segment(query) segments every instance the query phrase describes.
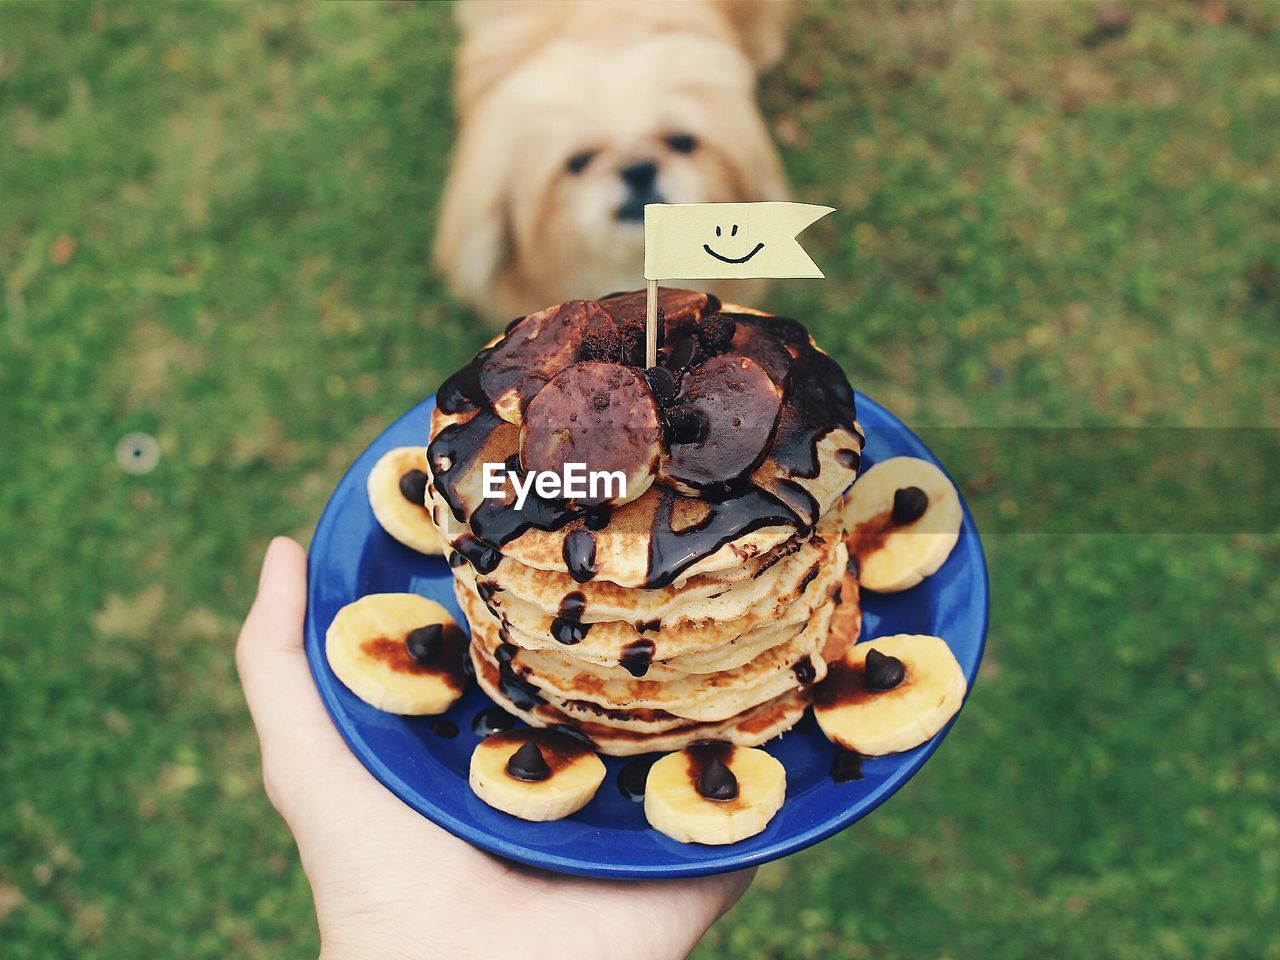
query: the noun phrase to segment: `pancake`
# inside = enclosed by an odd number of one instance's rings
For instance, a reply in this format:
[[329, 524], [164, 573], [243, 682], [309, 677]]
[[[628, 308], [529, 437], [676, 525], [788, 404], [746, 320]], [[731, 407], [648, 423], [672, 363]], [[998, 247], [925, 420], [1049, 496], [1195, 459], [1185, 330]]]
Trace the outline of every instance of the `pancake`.
[[501, 629], [493, 619], [485, 618], [472, 622], [472, 648], [497, 665], [500, 646], [512, 673], [536, 687], [544, 698], [549, 694], [564, 700], [582, 700], [615, 709], [656, 709], [693, 720], [721, 721], [801, 684], [794, 667], [807, 660], [810, 682], [822, 679], [827, 669], [820, 653], [826, 643], [834, 603], [826, 603], [792, 639], [768, 649], [753, 660], [731, 670], [707, 674], [689, 674], [675, 680], [657, 681], [634, 677], [622, 669], [577, 663], [539, 651], [525, 651], [506, 643]]
[[742, 746], [757, 746], [782, 734], [798, 722], [810, 701], [806, 691], [796, 690], [760, 705], [741, 715], [719, 723], [676, 722], [663, 730], [647, 730], [572, 719], [556, 706], [545, 702], [530, 704], [525, 700], [519, 705], [507, 695], [500, 685], [498, 671], [489, 661], [477, 656], [473, 647], [477, 683], [490, 698], [508, 712], [533, 726], [542, 727], [565, 727], [588, 739], [599, 752], [609, 755], [622, 756], [678, 750], [698, 740], [723, 740]]
[[[695, 601], [691, 609], [670, 620], [633, 623], [629, 621], [592, 621], [584, 614], [590, 610], [575, 593], [567, 595], [554, 613], [548, 613], [507, 594], [497, 579], [477, 577], [466, 568], [456, 570], [455, 593], [469, 620], [484, 619], [486, 614], [506, 627], [509, 642], [528, 650], [555, 650], [596, 664], [617, 665], [641, 644], [651, 647], [649, 661], [672, 661], [691, 654], [702, 654], [704, 661], [717, 650], [732, 651], [732, 645], [762, 629], [807, 621], [841, 573], [848, 553], [842, 541], [835, 540], [825, 555], [812, 561], [786, 591], [767, 592], [752, 604], [745, 606], [730, 595], [739, 591], [738, 587], [721, 597]], [[729, 610], [740, 614], [729, 619]]]
[[[547, 613], [557, 613], [565, 596], [580, 593], [583, 608], [580, 618], [585, 622], [620, 620], [640, 624], [672, 624], [687, 619], [737, 619], [772, 592], [789, 592], [807, 575], [816, 560], [826, 561], [836, 543], [844, 539], [839, 512], [834, 510], [821, 520], [814, 532], [797, 535], [766, 554], [720, 572], [692, 577], [681, 584], [647, 590], [630, 589], [599, 578], [579, 583], [563, 572], [538, 570], [513, 562], [501, 564], [490, 574], [480, 576], [500, 586], [505, 597], [513, 597]], [[701, 610], [697, 601], [716, 601], [715, 609]], [[457, 569], [461, 574], [473, 568], [462, 566]]]

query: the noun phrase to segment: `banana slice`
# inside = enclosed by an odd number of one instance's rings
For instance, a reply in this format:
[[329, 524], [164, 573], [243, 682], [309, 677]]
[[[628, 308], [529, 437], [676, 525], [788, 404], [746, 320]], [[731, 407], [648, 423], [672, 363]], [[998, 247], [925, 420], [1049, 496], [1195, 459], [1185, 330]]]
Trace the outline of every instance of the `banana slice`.
[[430, 510], [425, 504], [428, 477], [426, 451], [421, 447], [401, 447], [389, 451], [378, 461], [369, 475], [367, 486], [370, 503], [376, 519], [386, 532], [401, 543], [424, 554], [442, 555], [445, 551], [443, 542], [432, 520]]
[[563, 818], [579, 810], [592, 799], [605, 775], [605, 765], [587, 744], [565, 733], [546, 729], [522, 729], [496, 733], [480, 742], [471, 757], [469, 782], [476, 795], [488, 805], [521, 819], [540, 822]]
[[876, 592], [897, 592], [914, 586], [940, 568], [957, 542], [962, 519], [960, 503], [954, 486], [937, 466], [913, 457], [897, 457], [876, 464], [858, 479], [847, 496], [843, 507], [850, 557], [857, 559], [861, 586]]
[[869, 757], [909, 750], [933, 737], [960, 709], [967, 687], [964, 674], [946, 643], [938, 637], [905, 634], [882, 638], [852, 646], [843, 659], [830, 664], [828, 676], [815, 690], [814, 715], [825, 736], [838, 745]]
[[644, 811], [651, 826], [679, 842], [717, 845], [733, 843], [761, 832], [785, 802], [786, 774], [782, 764], [765, 751], [718, 741], [703, 741], [661, 758], [650, 768], [645, 787]]
[[469, 680], [463, 664], [468, 654], [469, 640], [441, 605], [415, 594], [388, 593], [368, 595], [340, 609], [326, 633], [326, 655], [335, 674], [355, 695], [375, 708], [400, 715], [433, 715], [443, 713], [463, 694]]

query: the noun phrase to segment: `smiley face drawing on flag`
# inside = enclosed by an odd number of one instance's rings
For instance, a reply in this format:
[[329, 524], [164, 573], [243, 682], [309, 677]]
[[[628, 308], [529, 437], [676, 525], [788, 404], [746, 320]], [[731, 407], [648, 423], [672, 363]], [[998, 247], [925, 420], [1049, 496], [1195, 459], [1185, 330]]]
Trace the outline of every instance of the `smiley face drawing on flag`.
[[778, 278], [820, 278], [824, 275], [795, 238], [815, 221], [832, 212], [834, 208], [811, 204], [771, 201], [750, 203], [650, 204], [645, 207], [645, 276], [646, 280]]

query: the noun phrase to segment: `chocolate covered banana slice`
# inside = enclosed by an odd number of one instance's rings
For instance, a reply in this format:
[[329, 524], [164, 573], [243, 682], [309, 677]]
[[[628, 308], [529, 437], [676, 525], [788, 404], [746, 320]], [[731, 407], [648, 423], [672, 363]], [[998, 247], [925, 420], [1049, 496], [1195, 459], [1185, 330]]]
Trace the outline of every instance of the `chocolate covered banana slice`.
[[591, 800], [603, 779], [606, 768], [594, 751], [583, 741], [558, 731], [542, 729], [520, 729], [492, 734], [478, 744], [471, 758], [469, 782], [476, 795], [488, 805], [525, 820], [546, 821], [559, 819], [578, 811]]
[[564, 498], [577, 506], [622, 505], [640, 497], [651, 486], [661, 451], [662, 430], [657, 404], [643, 375], [636, 369], [609, 362], [588, 361], [567, 368], [545, 385], [529, 403], [520, 432], [520, 461], [525, 471], [551, 472], [566, 478], [565, 464], [580, 464], [584, 485], [588, 474], [621, 474], [625, 482], [608, 487], [601, 481], [593, 492], [588, 485], [586, 496]]
[[912, 457], [897, 457], [877, 463], [855, 482], [843, 506], [850, 556], [856, 559], [861, 587], [878, 592], [894, 592], [908, 589], [938, 570], [947, 559], [958, 539], [962, 516], [958, 494], [946, 475], [932, 463]]
[[428, 478], [425, 447], [401, 447], [389, 451], [380, 458], [369, 475], [367, 486], [370, 503], [376, 519], [387, 533], [404, 545], [425, 554], [441, 555], [445, 552], [443, 542], [432, 520], [430, 509], [425, 504]]
[[693, 495], [707, 489], [732, 484], [746, 477], [763, 461], [779, 419], [782, 390], [754, 360], [735, 354], [725, 354], [711, 359], [683, 375], [680, 394], [666, 414], [668, 454], [659, 465], [658, 478], [681, 492]]
[[508, 422], [519, 425], [522, 421], [524, 410], [543, 385], [576, 361], [580, 349], [590, 332], [617, 331], [613, 318], [596, 302], [587, 300], [573, 300], [527, 316], [511, 327], [504, 337], [493, 346], [480, 369], [479, 383], [497, 415]]
[[905, 634], [881, 638], [852, 646], [843, 659], [830, 664], [827, 678], [815, 688], [814, 715], [824, 734], [837, 745], [870, 757], [909, 750], [932, 738], [960, 709], [967, 687], [964, 674], [946, 643], [938, 637]]
[[443, 713], [462, 695], [469, 681], [464, 666], [469, 640], [441, 605], [415, 594], [387, 593], [367, 595], [339, 610], [326, 634], [326, 656], [336, 676], [360, 699], [380, 710], [402, 715], [431, 715]]
[[763, 831], [785, 800], [786, 778], [784, 766], [764, 750], [717, 741], [704, 741], [663, 757], [651, 767], [645, 784], [644, 811], [651, 826], [679, 842], [715, 845], [734, 843]]

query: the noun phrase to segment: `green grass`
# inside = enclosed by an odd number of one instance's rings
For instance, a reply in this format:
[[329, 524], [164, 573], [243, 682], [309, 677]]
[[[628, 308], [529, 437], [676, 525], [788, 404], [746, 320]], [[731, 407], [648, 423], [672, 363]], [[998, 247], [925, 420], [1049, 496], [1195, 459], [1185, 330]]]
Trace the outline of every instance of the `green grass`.
[[[762, 99], [799, 197], [840, 208], [811, 232], [829, 281], [778, 283], [768, 304], [805, 319], [863, 389], [970, 458], [961, 478], [986, 529], [994, 592], [989, 656], [969, 708], [937, 758], [880, 812], [832, 841], [762, 871], [755, 890], [699, 947], [698, 958], [1280, 958], [1280, 727], [1280, 536], [1258, 484], [1275, 475], [1274, 445], [1239, 448], [1260, 482], [1196, 492], [1241, 505], [1222, 526], [1196, 526], [1203, 508], [1184, 497], [1186, 525], [1148, 523], [1142, 469], [1101, 476], [1035, 426], [1256, 427], [1280, 424], [1280, 183], [1274, 157], [1280, 118], [1280, 15], [1274, 5], [1134, 5], [1127, 31], [1095, 43], [1096, 7], [1031, 3], [803, 7], [791, 36], [796, 56], [763, 81]], [[482, 339], [425, 263], [451, 138], [450, 63], [456, 36], [443, 6], [37, 4], [0, 4], [0, 437], [0, 952], [6, 957], [308, 957], [317, 948], [307, 889], [288, 837], [261, 794], [255, 742], [237, 688], [230, 651], [265, 542], [278, 531], [306, 539], [339, 473], [384, 425], [440, 382]], [[132, 477], [116, 466], [115, 443], [134, 429], [157, 436], [164, 456], [154, 473]], [[946, 427], [1014, 427], [994, 453]], [[1058, 522], [1018, 523], [1045, 496], [1061, 506]], [[1150, 433], [1213, 445], [1223, 434], [1209, 429]], [[1071, 503], [1105, 498], [1073, 534]]]

